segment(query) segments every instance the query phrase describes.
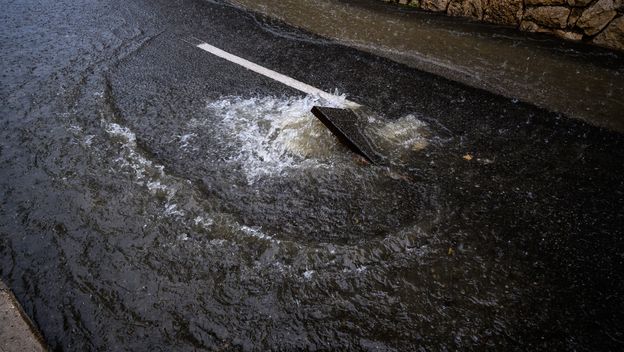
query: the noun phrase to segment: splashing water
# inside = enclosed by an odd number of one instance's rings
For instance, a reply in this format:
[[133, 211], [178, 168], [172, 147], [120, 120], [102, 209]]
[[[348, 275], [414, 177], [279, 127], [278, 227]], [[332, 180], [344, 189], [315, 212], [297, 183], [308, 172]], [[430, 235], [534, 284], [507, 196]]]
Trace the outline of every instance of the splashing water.
[[[266, 97], [245, 99], [238, 97], [229, 97], [207, 104], [208, 111], [220, 117], [220, 123], [229, 136], [238, 143], [239, 150], [227, 160], [241, 164], [250, 184], [265, 176], [279, 176], [299, 168], [307, 168], [338, 167], [337, 161], [342, 161], [341, 165], [355, 167], [349, 151], [337, 139], [310, 111], [313, 106], [318, 105], [345, 108], [345, 104], [325, 101], [319, 98], [309, 97], [301, 98], [296, 97], [284, 98]], [[391, 159], [400, 158], [423, 149], [427, 146], [426, 133], [426, 124], [410, 114], [394, 121], [390, 121], [363, 111], [361, 113], [368, 124], [362, 129]]]
[[339, 151], [343, 149], [332, 134], [309, 112], [314, 105], [328, 103], [317, 98], [308, 97], [302, 98], [275, 98], [271, 97], [246, 99], [231, 97], [207, 104], [208, 110], [220, 116], [222, 125], [229, 136], [236, 141], [240, 149], [228, 161], [242, 164], [249, 183], [253, 183], [263, 176], [276, 176], [301, 167], [321, 167], [331, 165], [340, 155]]

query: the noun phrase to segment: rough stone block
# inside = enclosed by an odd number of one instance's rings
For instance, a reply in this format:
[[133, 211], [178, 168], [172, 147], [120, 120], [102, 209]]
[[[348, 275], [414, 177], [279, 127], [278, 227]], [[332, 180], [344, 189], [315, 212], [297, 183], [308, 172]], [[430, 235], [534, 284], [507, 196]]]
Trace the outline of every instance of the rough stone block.
[[484, 11], [483, 20], [487, 22], [493, 23], [513, 25], [518, 25], [522, 17], [523, 4], [522, 0], [482, 0]]
[[569, 28], [573, 28], [576, 24], [576, 23], [582, 14], [583, 10], [582, 8], [572, 8], [569, 16], [567, 22], [567, 27]]
[[570, 0], [525, 0], [524, 3], [527, 6], [551, 6], [560, 5], [564, 5]]
[[584, 7], [590, 4], [593, 0], [567, 0], [567, 2], [569, 6], [578, 7]]
[[579, 41], [583, 38], [582, 34], [576, 32], [570, 31], [561, 30], [557, 29], [553, 33], [557, 36], [563, 39], [568, 40], [575, 41]]
[[582, 29], [588, 35], [594, 35], [598, 33], [610, 23], [617, 15], [616, 9], [622, 2], [615, 2], [612, 0], [600, 0], [584, 11], [583, 13], [576, 23], [576, 26]]
[[524, 19], [529, 20], [546, 27], [555, 28], [566, 28], [568, 18], [570, 14], [570, 8], [559, 6], [541, 6], [539, 7], [531, 7], [526, 9], [524, 15]]
[[482, 0], [451, 0], [448, 7], [447, 12], [450, 16], [465, 17], [474, 18], [479, 20], [483, 18], [483, 11]]
[[540, 28], [539, 25], [534, 22], [525, 20], [523, 20], [520, 25], [520, 30], [528, 32], [538, 32]]
[[624, 50], [624, 16], [621, 16], [611, 22], [605, 30], [594, 38], [593, 41], [596, 44], [613, 48], [621, 50]]
[[422, 0], [419, 6], [423, 9], [431, 11], [438, 12], [446, 11], [448, 5], [450, 1], [451, 0]]
[[550, 28], [543, 27], [531, 21], [527, 21], [523, 20], [520, 26], [520, 30], [529, 32], [553, 34], [554, 30]]
[[622, 35], [622, 22], [620, 18], [624, 16], [624, 0], [389, 0], [404, 3], [426, 10], [438, 12], [444, 11], [451, 16], [465, 17], [491, 23], [513, 25], [523, 31], [549, 33], [568, 40], [581, 40], [585, 38], [592, 43], [624, 51], [624, 39]]

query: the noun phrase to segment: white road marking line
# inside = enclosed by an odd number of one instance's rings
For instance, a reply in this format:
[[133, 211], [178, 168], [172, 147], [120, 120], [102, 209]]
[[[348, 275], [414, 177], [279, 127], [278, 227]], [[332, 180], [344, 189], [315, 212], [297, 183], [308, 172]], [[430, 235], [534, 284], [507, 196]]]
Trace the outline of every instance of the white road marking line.
[[353, 108], [360, 107], [361, 105], [338, 96], [321, 90], [287, 76], [261, 66], [242, 58], [232, 54], [206, 43], [200, 43], [197, 47], [221, 58], [237, 64], [262, 75], [284, 84], [312, 96], [318, 96], [324, 99], [332, 102], [341, 103]]

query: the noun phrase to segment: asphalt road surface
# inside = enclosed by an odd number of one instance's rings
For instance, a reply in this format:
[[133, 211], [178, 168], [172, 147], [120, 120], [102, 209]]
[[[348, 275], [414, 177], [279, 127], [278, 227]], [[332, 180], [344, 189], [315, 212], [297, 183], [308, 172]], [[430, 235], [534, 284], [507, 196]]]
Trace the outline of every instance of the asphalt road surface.
[[[192, 0], [118, 1], [114, 0], [30, 1], [4, 1], [0, 29], [2, 63], [0, 95], [0, 272], [54, 351], [335, 350], [620, 350], [624, 341], [624, 135], [470, 87], [350, 48], [219, 1]], [[364, 131], [386, 155], [390, 166], [371, 166], [348, 151], [309, 112], [313, 104], [340, 107], [344, 98], [366, 106]], [[195, 47], [198, 40], [342, 98], [332, 102], [313, 97]]]

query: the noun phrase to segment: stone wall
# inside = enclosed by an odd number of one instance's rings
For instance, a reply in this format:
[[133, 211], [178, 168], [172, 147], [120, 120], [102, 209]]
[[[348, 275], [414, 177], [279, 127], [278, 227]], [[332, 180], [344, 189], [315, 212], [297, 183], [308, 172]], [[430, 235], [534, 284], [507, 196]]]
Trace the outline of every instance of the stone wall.
[[584, 41], [611, 48], [624, 51], [624, 0], [385, 0], [392, 2], [413, 6], [424, 10], [447, 13], [448, 15], [466, 17], [486, 22], [516, 26], [522, 30], [532, 32], [549, 33], [570, 40]]

